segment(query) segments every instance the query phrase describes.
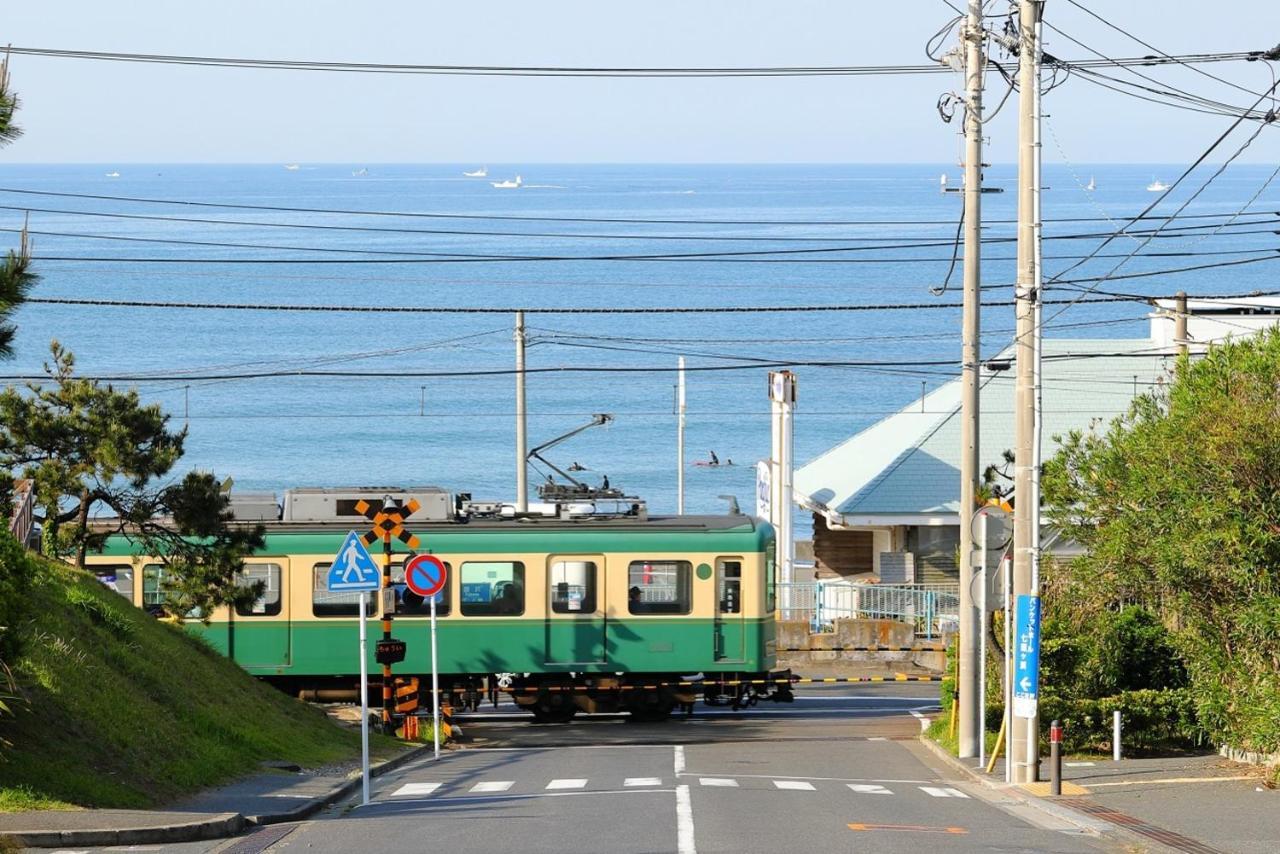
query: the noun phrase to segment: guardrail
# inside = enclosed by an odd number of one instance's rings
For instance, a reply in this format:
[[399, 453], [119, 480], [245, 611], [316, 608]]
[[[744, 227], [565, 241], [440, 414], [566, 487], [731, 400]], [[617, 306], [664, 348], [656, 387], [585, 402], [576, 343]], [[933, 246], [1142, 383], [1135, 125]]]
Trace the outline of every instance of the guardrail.
[[818, 581], [809, 583], [778, 584], [782, 619], [809, 621], [813, 632], [833, 631], [835, 619], [885, 619], [914, 624], [917, 637], [937, 637], [956, 628], [959, 614], [959, 584], [926, 584], [892, 585]]
[[30, 479], [20, 479], [15, 482], [13, 493], [12, 510], [9, 526], [11, 533], [20, 544], [26, 546], [34, 524], [34, 515], [35, 501], [33, 483]]

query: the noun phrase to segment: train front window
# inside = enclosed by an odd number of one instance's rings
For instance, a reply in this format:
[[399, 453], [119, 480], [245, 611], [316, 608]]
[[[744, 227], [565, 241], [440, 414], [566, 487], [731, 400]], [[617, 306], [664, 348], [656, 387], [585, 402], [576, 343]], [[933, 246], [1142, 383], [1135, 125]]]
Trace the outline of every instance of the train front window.
[[597, 563], [590, 561], [562, 561], [558, 560], [551, 563], [550, 580], [551, 607], [554, 613], [569, 614], [594, 613], [596, 609], [596, 591]]
[[256, 582], [262, 582], [264, 586], [262, 595], [255, 602], [236, 605], [236, 614], [240, 616], [278, 616], [282, 609], [281, 589], [282, 585], [282, 566], [274, 563], [246, 563], [237, 578], [236, 584], [247, 588]]
[[525, 568], [522, 562], [466, 562], [461, 565], [460, 582], [460, 608], [463, 616], [518, 616], [524, 613], [525, 603]]
[[634, 561], [629, 564], [628, 577], [628, 606], [630, 614], [688, 614], [691, 610], [691, 564], [686, 561], [656, 561]]
[[[315, 564], [313, 571], [313, 614], [317, 617], [359, 617], [359, 592], [330, 592], [327, 588], [327, 578], [332, 562]], [[379, 613], [376, 606], [378, 591], [366, 591], [366, 615], [372, 616]]]

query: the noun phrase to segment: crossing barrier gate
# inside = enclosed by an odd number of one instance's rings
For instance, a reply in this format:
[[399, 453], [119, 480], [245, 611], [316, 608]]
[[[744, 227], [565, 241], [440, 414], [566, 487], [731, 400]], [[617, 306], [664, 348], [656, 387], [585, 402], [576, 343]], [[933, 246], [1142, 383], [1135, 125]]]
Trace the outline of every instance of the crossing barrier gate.
[[416, 711], [419, 706], [419, 681], [417, 677], [395, 679], [395, 711], [400, 714], [407, 714]]

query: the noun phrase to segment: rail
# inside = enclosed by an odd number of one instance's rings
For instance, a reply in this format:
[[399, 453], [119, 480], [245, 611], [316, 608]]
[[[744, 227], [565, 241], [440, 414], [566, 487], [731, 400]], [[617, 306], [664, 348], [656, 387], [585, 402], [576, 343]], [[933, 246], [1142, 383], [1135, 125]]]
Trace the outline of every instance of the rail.
[[29, 479], [20, 479], [15, 482], [12, 501], [12, 509], [9, 527], [12, 534], [19, 543], [25, 546], [29, 539], [34, 523], [34, 516], [35, 500], [33, 482]]
[[921, 584], [893, 585], [819, 581], [807, 583], [779, 584], [779, 601], [783, 603], [782, 619], [807, 621], [815, 632], [833, 631], [836, 619], [885, 619], [914, 624], [916, 637], [933, 638], [956, 629], [959, 613], [959, 584]]

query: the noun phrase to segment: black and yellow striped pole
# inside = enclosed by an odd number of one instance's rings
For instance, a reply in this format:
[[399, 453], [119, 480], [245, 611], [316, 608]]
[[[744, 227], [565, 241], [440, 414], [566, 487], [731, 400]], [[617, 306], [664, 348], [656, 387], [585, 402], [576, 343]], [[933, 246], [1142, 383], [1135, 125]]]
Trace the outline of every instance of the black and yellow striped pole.
[[[386, 661], [382, 666], [382, 697], [383, 701], [382, 720], [385, 733], [391, 734], [395, 731], [392, 719], [393, 692], [392, 677], [392, 665]], [[383, 591], [391, 590], [391, 564], [392, 550], [390, 529], [383, 529]], [[388, 607], [390, 598], [384, 594], [382, 619], [383, 641], [390, 641], [393, 616], [393, 607]], [[383, 512], [387, 513], [395, 509], [389, 497], [384, 502]]]

